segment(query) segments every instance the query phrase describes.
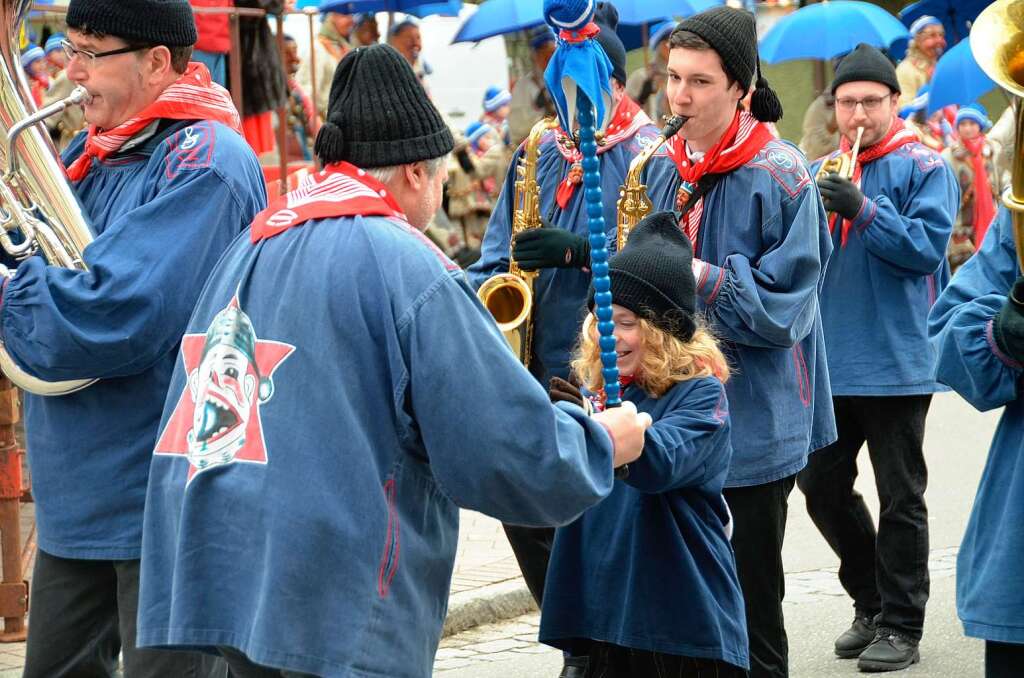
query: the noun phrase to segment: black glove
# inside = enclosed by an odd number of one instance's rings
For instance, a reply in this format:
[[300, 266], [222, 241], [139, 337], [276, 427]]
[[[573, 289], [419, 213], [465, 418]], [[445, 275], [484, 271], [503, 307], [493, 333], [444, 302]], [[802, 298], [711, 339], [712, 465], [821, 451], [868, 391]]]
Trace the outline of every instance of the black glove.
[[818, 181], [818, 186], [826, 209], [838, 214], [846, 219], [852, 219], [856, 217], [862, 206], [864, 197], [863, 193], [850, 181], [832, 172]]
[[587, 239], [565, 230], [553, 227], [545, 221], [543, 228], [528, 229], [517, 234], [513, 240], [513, 256], [520, 267], [525, 270], [534, 270], [542, 268], [582, 268], [589, 265], [590, 245]]
[[580, 390], [576, 385], [558, 377], [552, 377], [549, 382], [549, 397], [552, 403], [561, 401], [571, 403], [586, 409], [586, 407], [583, 396]]
[[993, 333], [996, 343], [1003, 352], [1013, 359], [1019, 362], [1024, 362], [1024, 275], [1017, 278], [1003, 307], [995, 319], [993, 325]]

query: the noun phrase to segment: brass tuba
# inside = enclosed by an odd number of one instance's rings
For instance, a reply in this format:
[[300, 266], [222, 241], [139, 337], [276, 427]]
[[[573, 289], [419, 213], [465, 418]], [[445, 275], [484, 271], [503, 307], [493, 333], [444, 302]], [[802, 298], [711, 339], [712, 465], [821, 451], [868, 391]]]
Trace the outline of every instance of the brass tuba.
[[648, 161], [668, 139], [672, 138], [689, 119], [684, 116], [673, 116], [668, 121], [658, 137], [631, 161], [624, 183], [620, 189], [617, 204], [617, 244], [616, 251], [621, 251], [625, 245], [631, 231], [654, 207], [647, 193], [647, 187], [641, 183], [641, 175]]
[[[0, 0], [0, 132], [0, 228], [0, 246], [16, 259], [23, 259], [39, 251], [51, 265], [85, 270], [82, 252], [94, 237], [68, 184], [52, 143], [39, 122], [87, 100], [89, 95], [83, 88], [78, 88], [66, 99], [35, 112], [27, 81], [20, 63], [19, 40], [21, 25], [33, 0]], [[65, 395], [94, 384], [94, 379], [48, 382], [29, 375], [17, 366], [4, 346], [0, 342], [0, 369], [20, 388], [37, 395]], [[16, 244], [10, 235], [20, 230], [21, 242]]]
[[[998, 0], [982, 11], [973, 24], [970, 33], [970, 46], [976, 61], [985, 73], [1000, 86], [1018, 97], [1024, 97], [1024, 0]], [[1014, 237], [1019, 267], [1024, 272], [1024, 102], [1017, 98], [1015, 114], [1016, 137], [1011, 170], [1011, 187], [1003, 198], [1004, 205], [1011, 211]]]
[[528, 366], [531, 357], [533, 294], [533, 282], [539, 272], [521, 270], [512, 254], [512, 243], [517, 233], [542, 226], [540, 211], [540, 193], [536, 175], [540, 144], [544, 134], [558, 125], [554, 119], [544, 119], [534, 125], [526, 140], [525, 147], [516, 169], [517, 177], [515, 184], [513, 221], [511, 231], [508, 273], [500, 273], [486, 280], [477, 291], [477, 296], [494, 318], [513, 351], [524, 365]]

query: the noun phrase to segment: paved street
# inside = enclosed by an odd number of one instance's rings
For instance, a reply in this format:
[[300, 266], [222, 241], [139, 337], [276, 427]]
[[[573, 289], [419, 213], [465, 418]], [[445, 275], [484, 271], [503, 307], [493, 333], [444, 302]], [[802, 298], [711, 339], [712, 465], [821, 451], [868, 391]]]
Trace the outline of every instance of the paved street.
[[[900, 674], [921, 678], [974, 677], [982, 675], [982, 642], [965, 638], [955, 614], [955, 557], [999, 412], [979, 414], [954, 394], [940, 394], [935, 397], [928, 422], [926, 446], [931, 478], [927, 495], [930, 511], [932, 592], [922, 649], [922, 663]], [[838, 584], [835, 573], [838, 562], [808, 518], [798, 489], [791, 498], [785, 555], [787, 574], [787, 598], [785, 606], [791, 651], [791, 677], [810, 678], [857, 675], [855, 662], [835, 659], [831, 652], [832, 641], [852, 620], [852, 606]], [[560, 664], [559, 653], [534, 643], [539, 617], [535, 612], [509, 622], [485, 626], [444, 639], [438, 653], [434, 674], [446, 678], [532, 678], [557, 675]], [[862, 454], [858, 486], [877, 516], [877, 502], [867, 454]]]

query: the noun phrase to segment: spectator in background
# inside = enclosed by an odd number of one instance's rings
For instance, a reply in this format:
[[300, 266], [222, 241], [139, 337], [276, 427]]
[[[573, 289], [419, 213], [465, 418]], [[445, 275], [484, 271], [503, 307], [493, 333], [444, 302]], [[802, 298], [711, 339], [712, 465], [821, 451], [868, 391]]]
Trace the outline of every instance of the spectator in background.
[[[477, 121], [470, 124], [465, 131], [465, 143], [457, 145], [449, 165], [448, 185], [448, 215], [454, 224], [460, 227], [463, 241], [466, 247], [478, 252], [507, 167], [501, 142], [496, 129], [487, 123]], [[473, 255], [474, 262], [478, 255]]]
[[905, 120], [905, 125], [917, 134], [922, 143], [937, 152], [941, 152], [953, 139], [953, 128], [945, 117], [945, 110], [940, 110], [927, 117], [927, 112], [930, 84], [926, 84], [919, 89], [918, 94], [911, 102], [900, 109], [899, 116]]
[[544, 83], [543, 74], [556, 46], [554, 33], [546, 26], [540, 26], [531, 33], [529, 45], [530, 45], [533, 67], [529, 73], [522, 76], [516, 81], [512, 91], [509, 119], [510, 147], [515, 148], [527, 137], [534, 124], [543, 117], [555, 115], [554, 108]]
[[288, 90], [287, 127], [290, 132], [288, 139], [288, 161], [309, 161], [313, 159], [312, 148], [319, 126], [319, 122], [314, 115], [312, 100], [295, 78], [301, 64], [296, 41], [292, 36], [285, 35], [285, 68], [288, 74], [287, 84]]
[[335, 66], [352, 48], [350, 38], [355, 24], [353, 15], [334, 12], [325, 12], [321, 26], [318, 41], [333, 58]]
[[899, 106], [906, 106], [914, 100], [920, 88], [930, 82], [934, 72], [935, 64], [946, 48], [945, 30], [941, 21], [931, 16], [922, 16], [911, 25], [910, 30], [912, 38], [906, 56], [896, 69], [897, 76], [901, 91]]
[[806, 111], [803, 119], [802, 134], [799, 144], [800, 149], [807, 159], [811, 162], [839, 148], [840, 138], [835, 113], [835, 100], [831, 92], [826, 90], [813, 100]]
[[50, 36], [46, 41], [44, 45], [44, 51], [46, 58], [47, 70], [51, 81], [59, 75], [64, 69], [67, 63], [67, 58], [62, 48], [62, 41], [65, 37], [62, 33], [57, 33]]
[[986, 136], [989, 140], [998, 144], [1000, 148], [996, 161], [997, 168], [1002, 172], [1010, 172], [1016, 137], [1014, 106], [1018, 104], [1016, 97], [1012, 97], [1013, 102], [1005, 109]]
[[37, 107], [41, 107], [45, 93], [49, 87], [50, 83], [44, 49], [30, 42], [21, 55], [21, 64], [28, 78], [32, 97]]
[[980, 104], [974, 103], [959, 109], [956, 116], [958, 139], [942, 152], [942, 156], [952, 168], [960, 187], [960, 206], [948, 247], [948, 257], [951, 268], [954, 272], [980, 248], [986, 232], [997, 212], [1000, 196], [1003, 190], [1009, 187], [1009, 175], [1000, 172], [996, 163], [1000, 150], [998, 145], [987, 138], [986, 133], [993, 127], [985, 109]]
[[391, 29], [389, 42], [406, 60], [412, 67], [419, 81], [423, 84], [425, 76], [430, 74], [430, 69], [420, 58], [422, 47], [422, 42], [420, 30], [418, 24], [410, 18], [406, 18]]
[[508, 90], [495, 86], [491, 86], [486, 91], [482, 102], [483, 112], [481, 122], [492, 126], [502, 137], [507, 126], [507, 121], [511, 109], [510, 104], [512, 97]]
[[650, 49], [654, 57], [648, 66], [635, 70], [627, 80], [626, 93], [637, 102], [657, 124], [664, 115], [670, 114], [669, 106], [664, 94], [665, 85], [667, 80], [667, 66], [669, 54], [669, 47], [667, 39], [676, 25], [676, 21], [668, 20], [654, 25], [651, 29], [649, 39]]
[[[287, 97], [286, 83], [275, 39], [270, 29], [267, 18], [254, 18], [240, 17], [239, 23], [242, 83], [243, 87], [243, 130], [246, 140], [258, 155], [265, 153], [274, 149], [272, 112], [283, 104]], [[286, 0], [236, 0], [235, 6], [262, 9], [271, 15], [281, 14], [286, 8]]]
[[380, 34], [375, 14], [371, 12], [355, 15], [355, 26], [352, 35], [351, 43], [354, 48], [369, 46], [379, 42]]
[[[227, 61], [231, 46], [228, 14], [196, 12], [195, 19], [199, 37], [193, 52], [192, 59], [206, 65], [214, 81], [222, 86], [227, 86]], [[190, 0], [190, 5], [194, 8], [229, 8], [234, 6], [233, 0]]]

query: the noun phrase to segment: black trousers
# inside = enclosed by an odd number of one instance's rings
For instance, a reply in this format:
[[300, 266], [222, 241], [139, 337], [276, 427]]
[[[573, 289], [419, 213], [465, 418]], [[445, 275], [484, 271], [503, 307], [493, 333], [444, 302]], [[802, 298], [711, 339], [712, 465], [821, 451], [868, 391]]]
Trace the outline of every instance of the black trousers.
[[744, 598], [750, 648], [750, 677], [755, 678], [783, 678], [788, 675], [788, 638], [785, 630], [782, 603], [785, 593], [785, 581], [782, 557], [782, 549], [788, 512], [788, 498], [795, 484], [795, 475], [761, 485], [725, 489], [723, 493], [733, 516], [734, 528], [732, 540], [738, 575]]
[[541, 606], [543, 591], [555, 533], [555, 528], [540, 528], [526, 527], [504, 524], [503, 527], [528, 587], [538, 606]]
[[33, 574], [30, 598], [29, 629], [23, 678], [109, 678], [115, 675], [119, 654], [123, 651], [123, 678], [206, 678], [224, 678], [227, 669], [224, 661], [211, 655], [163, 650], [137, 649], [135, 645], [140, 561], [96, 561], [63, 559], [38, 551]]
[[220, 647], [219, 650], [226, 660], [229, 668], [228, 678], [318, 678], [310, 674], [300, 673], [270, 668], [253, 663], [246, 655], [232, 648]]
[[[805, 496], [810, 517], [840, 559], [839, 579], [859, 611], [866, 614], [879, 614], [878, 624], [896, 629], [914, 639], [921, 639], [925, 609], [929, 594], [927, 510], [924, 495], [928, 479], [923, 450], [924, 426], [932, 395], [878, 397], [833, 397], [839, 439], [832, 445], [813, 454], [797, 481]], [[866, 441], [880, 500], [880, 514], [877, 529], [862, 496], [853, 488], [857, 473], [856, 457]]]
[[985, 650], [985, 678], [1019, 678], [1024, 670], [1024, 645], [986, 641]]
[[744, 678], [748, 675], [746, 671], [738, 667], [722, 661], [681, 656], [628, 648], [602, 642], [593, 641], [589, 649], [589, 660], [585, 678]]

